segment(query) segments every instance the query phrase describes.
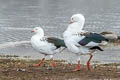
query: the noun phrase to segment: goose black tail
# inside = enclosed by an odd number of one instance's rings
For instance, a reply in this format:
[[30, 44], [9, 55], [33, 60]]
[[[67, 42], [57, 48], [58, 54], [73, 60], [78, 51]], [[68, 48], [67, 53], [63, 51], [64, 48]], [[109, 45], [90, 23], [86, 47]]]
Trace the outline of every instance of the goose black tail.
[[105, 41], [109, 42], [109, 39], [105, 39]]
[[91, 50], [96, 49], [101, 51], [105, 51], [98, 46], [93, 46], [95, 47], [90, 48]]

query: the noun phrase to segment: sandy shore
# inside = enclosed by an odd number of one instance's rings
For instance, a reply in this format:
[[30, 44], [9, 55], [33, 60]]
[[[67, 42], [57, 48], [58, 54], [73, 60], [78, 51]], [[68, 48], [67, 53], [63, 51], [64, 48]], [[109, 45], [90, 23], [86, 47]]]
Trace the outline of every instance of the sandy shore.
[[81, 64], [81, 71], [74, 72], [72, 71], [76, 66], [76, 64], [65, 64], [64, 65], [65, 61], [56, 61], [57, 63], [57, 67], [55, 68], [50, 67], [52, 66], [48, 66], [48, 63], [51, 61], [46, 61], [39, 67], [33, 67], [29, 65], [37, 63], [40, 61], [38, 60], [21, 60], [17, 59], [19, 60], [7, 59], [0, 59], [0, 80], [119, 80], [120, 78], [120, 64], [114, 64], [116, 63], [110, 64], [102, 64], [98, 65], [94, 66], [96, 65], [91, 66], [91, 70], [89, 72], [86, 68], [86, 65]]

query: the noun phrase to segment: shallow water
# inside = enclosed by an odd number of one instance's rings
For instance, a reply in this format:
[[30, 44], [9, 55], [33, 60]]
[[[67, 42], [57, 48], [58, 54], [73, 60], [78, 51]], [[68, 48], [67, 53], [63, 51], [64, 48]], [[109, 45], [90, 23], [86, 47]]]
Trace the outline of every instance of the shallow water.
[[[120, 4], [119, 6], [120, 2], [119, 0], [33, 0], [0, 0], [0, 53], [3, 54], [15, 54], [20, 56], [24, 56], [25, 55], [30, 56], [33, 58], [41, 58], [41, 55], [33, 50], [29, 44], [23, 44], [25, 43], [30, 40], [30, 39], [33, 34], [30, 32], [33, 27], [40, 26], [45, 30], [45, 34], [51, 36], [62, 37], [62, 34], [67, 27], [69, 23], [71, 15], [75, 13], [81, 13], [85, 15], [86, 21], [84, 29], [88, 30], [89, 31], [99, 32], [106, 31], [112, 31], [119, 35], [120, 35]], [[103, 52], [98, 52], [95, 56], [93, 60], [95, 60], [105, 62], [120, 62], [120, 56], [119, 51], [120, 53], [119, 47], [115, 48], [112, 48], [115, 46], [108, 48]], [[61, 55], [57, 54], [55, 58], [58, 59], [65, 59], [70, 61], [74, 60], [74, 55], [66, 51]], [[71, 58], [67, 56], [70, 54]], [[84, 61], [87, 58], [83, 58]]]

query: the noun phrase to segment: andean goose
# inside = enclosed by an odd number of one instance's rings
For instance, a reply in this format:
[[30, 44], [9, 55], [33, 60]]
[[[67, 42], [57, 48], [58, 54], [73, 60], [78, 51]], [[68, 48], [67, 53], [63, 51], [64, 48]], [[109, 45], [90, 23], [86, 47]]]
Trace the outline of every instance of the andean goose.
[[89, 52], [90, 56], [90, 57], [88, 61], [87, 62], [87, 69], [90, 70], [90, 62], [93, 56], [93, 53], [97, 50], [103, 51], [104, 50], [100, 48], [100, 45], [106, 45], [108, 41], [109, 40], [100, 34], [91, 32], [90, 32], [83, 30], [84, 22], [85, 24], [85, 19], [83, 15], [81, 14], [76, 14], [71, 17], [71, 21], [68, 27], [63, 34], [65, 45], [67, 46], [68, 50], [72, 52], [73, 53], [75, 53], [78, 57], [78, 65], [76, 69], [73, 71], [79, 71], [80, 69], [80, 55], [84, 54], [88, 54]]
[[[40, 27], [36, 27], [31, 31], [35, 33], [36, 34], [32, 36], [31, 41], [32, 47], [37, 51], [42, 54], [44, 54], [44, 56], [47, 56], [47, 55], [51, 57], [52, 62], [52, 66], [55, 67], [56, 65], [55, 60], [54, 62], [53, 56], [54, 54], [59, 52], [60, 51], [59, 48], [61, 47], [65, 47], [64, 40], [58, 38], [52, 37], [48, 37], [44, 36], [44, 32], [42, 28]], [[39, 62], [40, 63], [33, 65], [36, 66], [40, 66], [45, 59], [45, 57]]]

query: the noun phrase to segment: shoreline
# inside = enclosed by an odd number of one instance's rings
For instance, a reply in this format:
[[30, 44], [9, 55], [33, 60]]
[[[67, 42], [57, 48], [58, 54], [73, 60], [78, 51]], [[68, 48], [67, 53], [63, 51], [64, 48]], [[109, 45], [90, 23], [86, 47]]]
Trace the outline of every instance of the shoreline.
[[54, 68], [50, 66], [49, 65], [50, 61], [48, 60], [43, 63], [40, 67], [33, 67], [29, 65], [37, 63], [40, 61], [38, 60], [21, 60], [5, 59], [0, 59], [0, 80], [18, 80], [16, 79], [23, 80], [81, 80], [79, 79], [86, 80], [99, 80], [103, 79], [110, 80], [116, 80], [120, 79], [120, 63], [118, 64], [102, 64], [94, 66], [91, 66], [91, 70], [90, 71], [86, 70], [86, 65], [81, 64], [81, 70], [76, 72], [71, 71], [76, 68], [77, 65], [75, 64], [64, 64], [64, 61], [56, 61], [56, 68]]

